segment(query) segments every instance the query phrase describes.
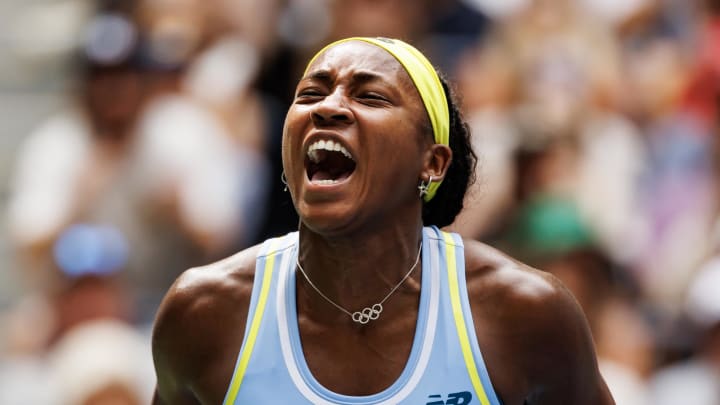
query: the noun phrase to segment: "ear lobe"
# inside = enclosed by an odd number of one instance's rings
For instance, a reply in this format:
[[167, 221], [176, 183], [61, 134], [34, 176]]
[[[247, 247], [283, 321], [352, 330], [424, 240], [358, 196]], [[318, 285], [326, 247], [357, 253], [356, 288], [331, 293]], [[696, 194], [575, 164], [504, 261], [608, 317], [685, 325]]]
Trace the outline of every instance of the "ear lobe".
[[428, 179], [431, 175], [434, 181], [441, 181], [443, 180], [452, 161], [452, 151], [449, 146], [440, 144], [434, 144], [426, 151], [424, 166], [422, 174], [422, 177]]

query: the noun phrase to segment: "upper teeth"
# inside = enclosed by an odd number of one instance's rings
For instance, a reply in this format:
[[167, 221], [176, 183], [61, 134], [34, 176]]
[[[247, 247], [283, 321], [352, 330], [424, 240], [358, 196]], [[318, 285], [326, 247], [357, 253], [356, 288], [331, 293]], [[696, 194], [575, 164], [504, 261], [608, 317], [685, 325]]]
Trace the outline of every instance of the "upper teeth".
[[317, 161], [317, 155], [316, 151], [321, 150], [334, 151], [342, 153], [347, 158], [353, 160], [351, 155], [344, 146], [339, 143], [332, 140], [320, 140], [313, 143], [309, 146], [307, 154], [313, 161]]

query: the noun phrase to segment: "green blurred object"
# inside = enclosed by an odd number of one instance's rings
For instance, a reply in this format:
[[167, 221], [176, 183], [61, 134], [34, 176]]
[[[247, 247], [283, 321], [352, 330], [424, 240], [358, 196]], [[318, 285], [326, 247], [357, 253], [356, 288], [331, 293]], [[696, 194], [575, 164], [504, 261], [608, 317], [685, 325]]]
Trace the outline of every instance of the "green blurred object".
[[594, 245], [594, 239], [591, 231], [582, 218], [575, 204], [570, 199], [551, 195], [539, 195], [532, 198], [525, 204], [521, 206], [504, 239], [509, 249], [525, 259], [531, 261], [546, 260], [566, 254], [572, 251], [589, 247]]

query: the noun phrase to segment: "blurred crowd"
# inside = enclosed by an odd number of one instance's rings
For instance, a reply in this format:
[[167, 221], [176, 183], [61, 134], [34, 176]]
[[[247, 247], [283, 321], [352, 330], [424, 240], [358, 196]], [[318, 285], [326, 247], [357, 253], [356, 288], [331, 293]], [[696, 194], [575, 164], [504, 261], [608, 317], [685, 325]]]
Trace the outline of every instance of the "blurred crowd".
[[170, 284], [184, 269], [221, 258], [264, 239], [296, 229], [298, 220], [281, 182], [280, 142], [284, 116], [307, 58], [330, 40], [357, 35], [396, 37], [410, 41], [427, 53], [454, 85], [471, 128], [478, 161], [475, 181], [452, 230], [491, 244], [536, 267], [557, 275], [576, 296], [589, 320], [603, 374], [619, 405], [720, 405], [720, 0], [38, 0], [16, 6], [13, 29], [20, 67], [34, 70], [51, 47], [66, 79], [62, 107], [38, 121], [28, 133], [17, 134], [1, 201], [4, 248], [0, 257], [0, 404], [130, 405], [148, 403], [154, 384], [149, 333], [157, 306]]

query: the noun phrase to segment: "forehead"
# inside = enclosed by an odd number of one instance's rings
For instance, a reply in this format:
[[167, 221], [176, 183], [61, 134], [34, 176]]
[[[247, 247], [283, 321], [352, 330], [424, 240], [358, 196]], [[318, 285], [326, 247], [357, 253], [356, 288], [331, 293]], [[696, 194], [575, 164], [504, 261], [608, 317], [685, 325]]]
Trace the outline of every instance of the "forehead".
[[372, 44], [360, 41], [349, 41], [341, 43], [330, 48], [317, 57], [308, 68], [308, 74], [318, 71], [328, 71], [338, 76], [351, 75], [355, 72], [360, 71], [377, 74], [386, 80], [402, 86], [412, 85], [410, 77], [399, 62], [389, 53], [383, 49]]

